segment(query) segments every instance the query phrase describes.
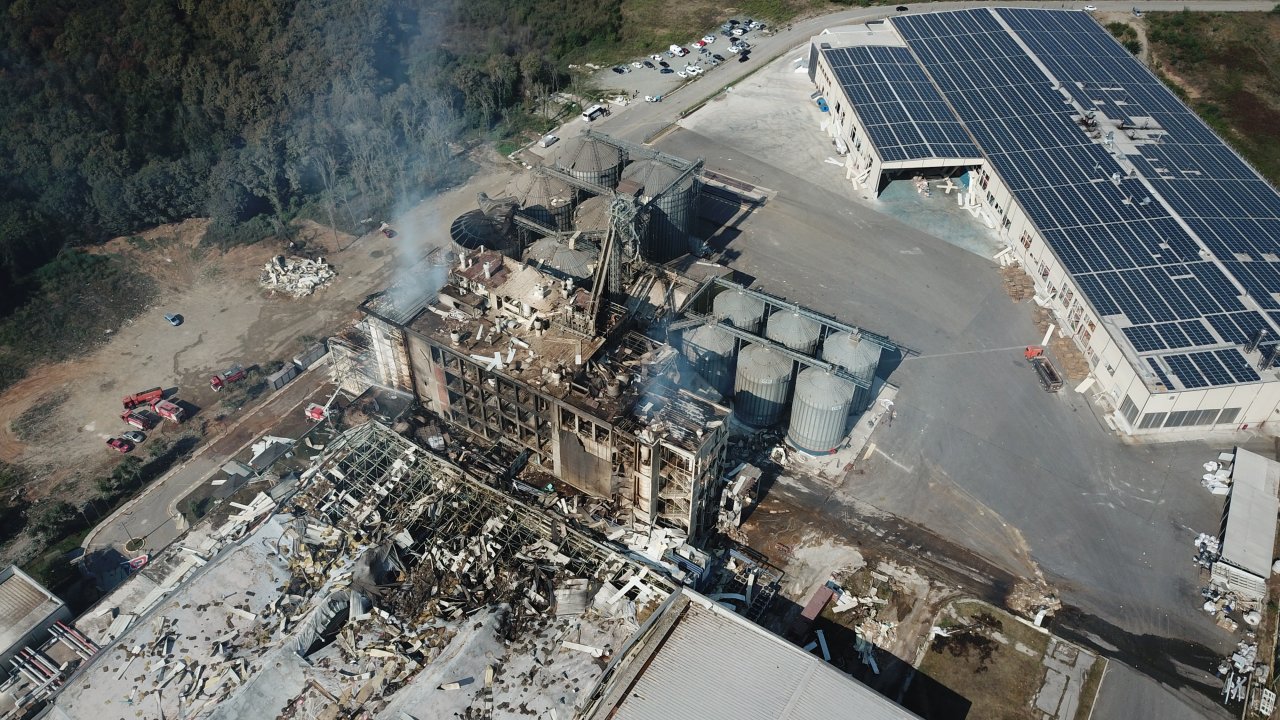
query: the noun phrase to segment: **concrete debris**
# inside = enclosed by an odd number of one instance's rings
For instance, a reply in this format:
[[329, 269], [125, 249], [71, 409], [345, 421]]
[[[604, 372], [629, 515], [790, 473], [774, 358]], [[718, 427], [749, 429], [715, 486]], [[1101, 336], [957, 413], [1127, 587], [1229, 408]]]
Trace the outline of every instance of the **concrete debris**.
[[312, 294], [316, 288], [324, 285], [337, 275], [334, 269], [321, 258], [317, 261], [299, 257], [288, 257], [281, 255], [275, 257], [265, 265], [259, 283], [268, 290], [284, 292], [294, 297], [302, 297]]

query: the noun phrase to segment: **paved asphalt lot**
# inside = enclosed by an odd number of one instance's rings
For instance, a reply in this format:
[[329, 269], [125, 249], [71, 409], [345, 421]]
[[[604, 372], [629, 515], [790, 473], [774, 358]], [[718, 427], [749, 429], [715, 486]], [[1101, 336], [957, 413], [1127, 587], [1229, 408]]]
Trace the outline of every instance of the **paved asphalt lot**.
[[[1004, 292], [992, 260], [904, 224], [853, 192], [841, 169], [824, 161], [835, 152], [819, 127], [823, 116], [809, 100], [810, 86], [791, 53], [688, 118], [655, 145], [674, 155], [705, 158], [708, 169], [769, 189], [769, 202], [743, 222], [740, 235], [731, 231], [711, 241], [735, 269], [755, 278], [757, 286], [889, 336], [920, 353], [905, 360], [889, 379], [899, 386], [896, 420], [873, 435], [878, 449], [829, 493], [829, 503], [864, 502], [925, 526], [1024, 577], [1039, 569], [1069, 607], [1059, 628], [1177, 686], [1183, 679], [1211, 692], [1216, 686], [1208, 672], [1235, 641], [1198, 610], [1198, 575], [1191, 561], [1194, 534], [1216, 529], [1223, 502], [1199, 487], [1200, 465], [1228, 446], [1196, 442], [1138, 445], [1125, 443], [1105, 429], [1085, 398], [1068, 390], [1054, 396], [1043, 392], [1022, 357], [1022, 346], [1039, 342], [1031, 304], [1015, 304]], [[1172, 696], [1155, 687], [1140, 692], [1145, 702]]]

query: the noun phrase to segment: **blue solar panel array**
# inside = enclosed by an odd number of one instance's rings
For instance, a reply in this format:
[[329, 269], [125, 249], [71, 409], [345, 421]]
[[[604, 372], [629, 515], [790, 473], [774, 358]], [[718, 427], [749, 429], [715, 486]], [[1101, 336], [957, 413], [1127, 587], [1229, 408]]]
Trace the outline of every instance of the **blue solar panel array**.
[[827, 49], [823, 52], [846, 95], [854, 105], [872, 143], [886, 162], [926, 158], [978, 158], [980, 153], [907, 48], [875, 46]]
[[[1248, 342], [1260, 327], [1280, 337], [1280, 325], [1242, 303], [1240, 287], [1276, 322], [1280, 315], [1280, 251], [1280, 196], [1085, 12], [1026, 9], [980, 9], [893, 18], [894, 25], [998, 174], [1099, 315], [1115, 317], [1129, 342], [1166, 386], [1173, 390], [1166, 368], [1185, 389], [1259, 381], [1238, 347]], [[1079, 121], [1079, 106], [1124, 123], [1116, 131], [1132, 133], [1131, 153], [1122, 160]]]

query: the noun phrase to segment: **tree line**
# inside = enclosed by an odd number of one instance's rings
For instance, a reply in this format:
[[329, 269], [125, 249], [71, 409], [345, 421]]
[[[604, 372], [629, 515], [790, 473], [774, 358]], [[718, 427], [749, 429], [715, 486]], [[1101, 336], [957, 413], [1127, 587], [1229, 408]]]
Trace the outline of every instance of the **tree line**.
[[537, 4], [514, 0], [270, 0], [22, 0], [8, 4], [0, 28], [0, 107], [0, 199], [0, 287], [0, 317], [40, 289], [34, 272], [64, 249], [194, 216], [212, 217], [211, 240], [223, 243], [245, 242], [284, 231], [289, 221], [305, 213], [348, 230], [363, 230], [360, 221], [423, 195], [458, 174], [457, 141], [518, 126], [540, 100], [566, 82], [562, 59], [580, 48], [616, 41], [622, 22], [620, 0], [552, 0]]

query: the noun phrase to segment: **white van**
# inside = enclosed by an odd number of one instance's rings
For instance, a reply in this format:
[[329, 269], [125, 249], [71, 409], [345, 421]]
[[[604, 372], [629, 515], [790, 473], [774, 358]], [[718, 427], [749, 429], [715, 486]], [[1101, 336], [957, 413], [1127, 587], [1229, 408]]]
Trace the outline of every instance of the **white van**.
[[591, 122], [603, 115], [607, 114], [605, 108], [597, 104], [598, 105], [593, 105], [583, 111], [582, 118], [587, 122]]

